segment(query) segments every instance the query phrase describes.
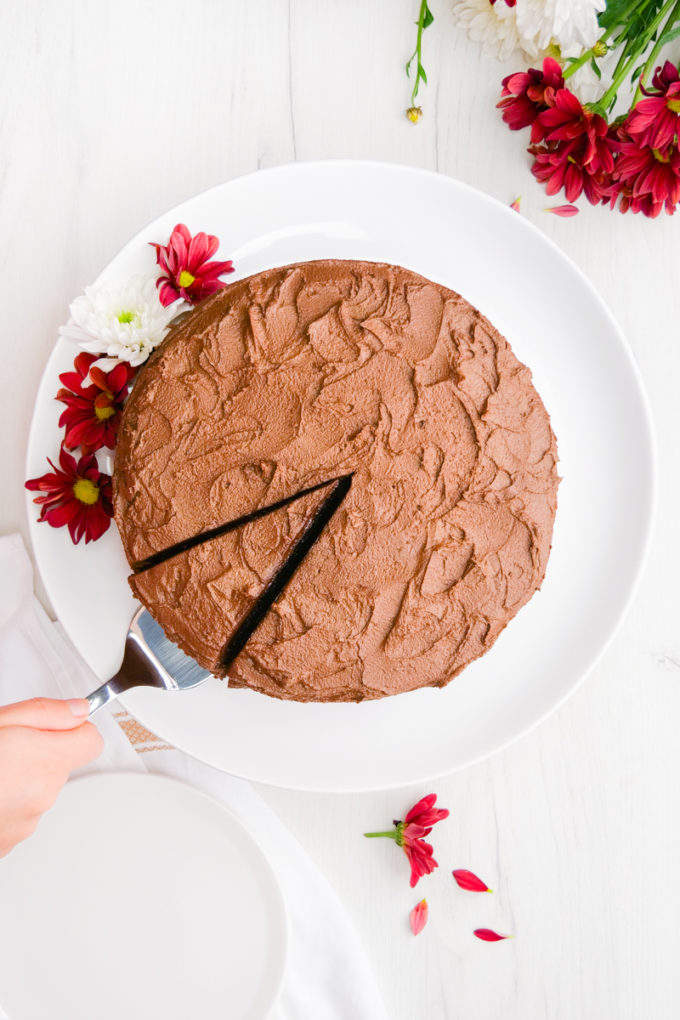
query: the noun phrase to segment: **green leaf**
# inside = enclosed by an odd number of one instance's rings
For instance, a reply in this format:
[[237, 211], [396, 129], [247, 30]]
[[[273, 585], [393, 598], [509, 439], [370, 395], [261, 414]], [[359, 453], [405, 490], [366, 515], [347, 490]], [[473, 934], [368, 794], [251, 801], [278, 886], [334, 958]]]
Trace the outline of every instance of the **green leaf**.
[[426, 3], [422, 24], [424, 29], [428, 28], [432, 24], [434, 20], [434, 16]]
[[420, 63], [418, 66], [418, 77], [423, 80], [424, 83], [427, 84], [427, 76], [424, 68]]
[[590, 65], [593, 71], [596, 75], [598, 79], [601, 79], [602, 75], [601, 71], [594, 57], [590, 60]]
[[679, 36], [680, 36], [680, 25], [676, 25], [675, 27], [668, 31], [663, 33], [661, 38], [664, 45], [670, 42]]
[[631, 82], [635, 82], [640, 75], [644, 67], [644, 63], [643, 63], [636, 67], [631, 76]]

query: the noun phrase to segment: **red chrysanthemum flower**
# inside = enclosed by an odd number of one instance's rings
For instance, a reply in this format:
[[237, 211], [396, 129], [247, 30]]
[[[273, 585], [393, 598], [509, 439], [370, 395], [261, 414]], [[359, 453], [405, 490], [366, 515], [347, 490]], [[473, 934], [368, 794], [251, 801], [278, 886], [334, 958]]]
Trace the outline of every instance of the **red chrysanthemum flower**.
[[434, 824], [448, 817], [449, 813], [447, 809], [435, 808], [436, 794], [430, 794], [419, 801], [407, 814], [403, 821], [394, 821], [394, 829], [383, 832], [364, 833], [368, 837], [385, 837], [393, 839], [406, 853], [411, 867], [410, 886], [414, 887], [422, 876], [430, 873], [438, 866], [438, 862], [433, 858], [433, 847], [422, 838], [430, 833]]
[[623, 212], [630, 210], [651, 217], [657, 217], [663, 209], [670, 214], [674, 213], [680, 198], [680, 152], [675, 144], [664, 151], [642, 144], [627, 136], [622, 130], [613, 177], [620, 200], [619, 208]]
[[[515, 6], [516, 4], [516, 0], [504, 0], [504, 1], [506, 5], [507, 6], [511, 8]], [[496, 3], [496, 0], [490, 0], [490, 4], [493, 5]]]
[[603, 117], [584, 109], [578, 99], [568, 89], [561, 89], [553, 98], [554, 105], [539, 115], [534, 125], [545, 140], [545, 144], [530, 146], [529, 152], [536, 157], [531, 171], [537, 179], [546, 184], [546, 194], [554, 195], [564, 188], [568, 202], [574, 202], [583, 192], [592, 204], [608, 201], [611, 193], [615, 154], [619, 145], [618, 138]]
[[33, 500], [41, 507], [39, 521], [45, 521], [53, 527], [67, 526], [73, 541], [76, 545], [84, 535], [86, 543], [96, 540], [108, 530], [113, 512], [111, 479], [109, 475], [100, 472], [94, 455], [83, 456], [77, 462], [62, 446], [59, 456], [60, 470], [47, 458], [53, 471], [24, 483], [27, 489], [44, 493]]
[[85, 455], [105, 447], [110, 449], [114, 447], [118, 427], [129, 384], [136, 370], [128, 364], [121, 362], [107, 373], [96, 367], [92, 367], [98, 356], [83, 352], [75, 358], [73, 371], [61, 374], [59, 378], [65, 387], [58, 391], [56, 399], [67, 405], [59, 420], [59, 426], [65, 428], [64, 445], [71, 450], [80, 446]]
[[[503, 111], [502, 118], [511, 130], [518, 130], [533, 124], [540, 113], [550, 105], [556, 91], [565, 87], [560, 64], [550, 56], [544, 59], [542, 69], [530, 68], [525, 72], [518, 72], [505, 77], [502, 82], [502, 98], [496, 106]], [[538, 137], [532, 140], [537, 141]]]
[[167, 246], [151, 243], [156, 250], [157, 263], [164, 272], [157, 280], [161, 304], [166, 307], [181, 298], [194, 305], [210, 295], [224, 288], [227, 284], [219, 279], [222, 274], [234, 272], [232, 261], [208, 261], [218, 249], [219, 241], [217, 237], [200, 232], [192, 237], [185, 224], [178, 224], [174, 228]]
[[646, 98], [640, 100], [630, 112], [625, 123], [625, 129], [628, 135], [641, 144], [655, 149], [664, 150], [674, 143], [680, 129], [680, 75], [676, 66], [667, 60], [663, 67], [658, 67], [652, 81], [654, 91], [643, 89]]
[[[591, 205], [609, 201], [612, 187], [611, 172], [613, 168], [613, 156], [609, 148], [606, 162], [609, 170], [591, 170], [594, 161], [590, 144], [585, 135], [581, 140], [570, 143], [556, 143], [549, 145], [531, 146], [528, 151], [536, 157], [531, 169], [537, 180], [545, 184], [547, 195], [554, 195], [564, 188], [567, 200], [572, 204], [583, 192]], [[591, 162], [586, 162], [590, 154]], [[600, 166], [599, 159], [596, 165]]]

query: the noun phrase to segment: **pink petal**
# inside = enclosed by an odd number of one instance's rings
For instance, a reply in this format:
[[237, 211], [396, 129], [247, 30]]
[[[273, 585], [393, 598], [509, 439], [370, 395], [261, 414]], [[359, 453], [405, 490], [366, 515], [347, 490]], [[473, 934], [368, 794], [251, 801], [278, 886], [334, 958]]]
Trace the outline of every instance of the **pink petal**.
[[427, 902], [424, 898], [413, 908], [410, 914], [410, 921], [411, 929], [414, 935], [418, 935], [422, 931], [426, 924], [428, 919], [428, 906]]
[[473, 873], [471, 871], [463, 869], [458, 869], [451, 872], [454, 878], [460, 888], [470, 891], [481, 892], [493, 892], [486, 884]]
[[572, 204], [567, 204], [559, 206], [546, 208], [545, 211], [549, 212], [561, 217], [571, 217], [577, 215], [579, 211], [578, 207]]
[[481, 928], [474, 930], [473, 934], [479, 939], [488, 942], [494, 942], [514, 937], [511, 935], [498, 933], [490, 929]]
[[520, 206], [521, 196], [518, 196], [510, 205], [511, 209], [519, 213], [520, 211]]

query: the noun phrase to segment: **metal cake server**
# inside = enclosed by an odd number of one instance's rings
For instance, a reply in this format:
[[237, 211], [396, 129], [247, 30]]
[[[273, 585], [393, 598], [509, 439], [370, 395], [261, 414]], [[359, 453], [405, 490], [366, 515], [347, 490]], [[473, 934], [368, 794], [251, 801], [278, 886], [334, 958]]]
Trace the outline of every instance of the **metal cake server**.
[[147, 686], [172, 690], [182, 690], [194, 687], [202, 683], [212, 675], [208, 670], [202, 668], [168, 639], [160, 626], [146, 609], [140, 608], [133, 616], [126, 640], [123, 661], [119, 670], [111, 679], [87, 696], [90, 707], [90, 716], [124, 692], [136, 687]]
[[[87, 697], [90, 707], [90, 716], [124, 692], [133, 688], [146, 686], [169, 690], [186, 690], [201, 684], [212, 675], [168, 639], [161, 627], [146, 609], [140, 608], [133, 616], [126, 640], [122, 665], [115, 675]], [[220, 664], [225, 670], [231, 665], [284, 589], [344, 499], [351, 485], [351, 475], [333, 481], [329, 494], [296, 540], [289, 554], [273, 575], [226, 643], [220, 658]]]

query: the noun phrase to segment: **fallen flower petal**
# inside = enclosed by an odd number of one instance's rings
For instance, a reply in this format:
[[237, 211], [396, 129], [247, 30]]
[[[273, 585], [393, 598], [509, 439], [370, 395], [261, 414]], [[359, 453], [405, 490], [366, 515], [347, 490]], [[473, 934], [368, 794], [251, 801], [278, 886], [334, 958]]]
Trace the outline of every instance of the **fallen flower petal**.
[[413, 908], [410, 914], [410, 924], [413, 935], [417, 935], [422, 931], [426, 924], [428, 919], [428, 906], [427, 902], [424, 898]]
[[482, 941], [493, 942], [513, 938], [514, 936], [507, 934], [501, 934], [489, 929], [482, 928], [474, 930], [473, 934]]
[[457, 869], [452, 872], [453, 876], [460, 888], [470, 891], [481, 892], [493, 892], [488, 886], [471, 871], [463, 869]]
[[544, 211], [548, 212], [561, 217], [571, 217], [577, 215], [579, 211], [578, 207], [572, 204], [566, 204], [561, 206], [551, 207], [547, 207]]
[[521, 196], [519, 196], [510, 204], [510, 208], [516, 212], [520, 212], [520, 206]]

